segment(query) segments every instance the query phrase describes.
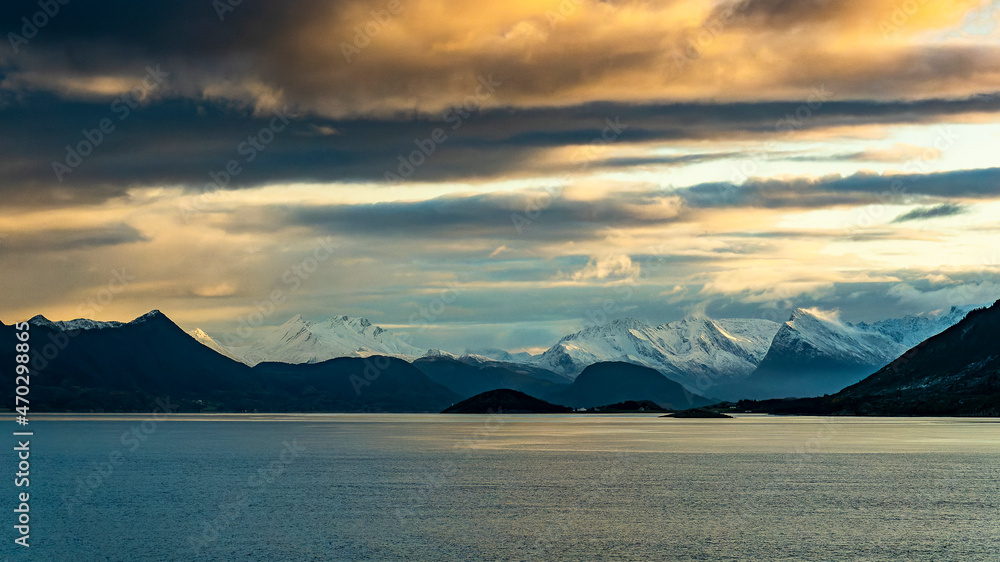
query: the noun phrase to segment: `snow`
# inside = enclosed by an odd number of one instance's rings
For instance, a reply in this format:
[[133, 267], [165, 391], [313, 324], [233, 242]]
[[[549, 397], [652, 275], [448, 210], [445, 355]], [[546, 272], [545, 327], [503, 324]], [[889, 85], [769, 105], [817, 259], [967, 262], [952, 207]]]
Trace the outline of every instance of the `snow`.
[[227, 350], [241, 361], [252, 366], [262, 362], [305, 363], [316, 363], [339, 357], [365, 357], [373, 355], [385, 355], [411, 360], [424, 355], [424, 351], [407, 343], [386, 330], [363, 318], [341, 316], [315, 323], [305, 321], [300, 315], [296, 315], [280, 326], [268, 331], [240, 346], [228, 346]]
[[773, 346], [788, 350], [801, 348], [798, 342], [806, 342], [826, 358], [847, 363], [874, 365], [887, 364], [915, 345], [955, 324], [963, 318], [967, 312], [976, 307], [953, 307], [948, 313], [936, 315], [908, 316], [896, 319], [887, 319], [870, 324], [864, 323], [853, 324], [842, 321], [836, 311], [822, 311], [815, 309], [796, 309], [790, 319], [774, 338]]
[[780, 327], [779, 323], [762, 319], [730, 319], [716, 320], [703, 316], [693, 316], [664, 325], [654, 326], [633, 318], [615, 320], [603, 326], [590, 327], [565, 337], [535, 360], [536, 365], [564, 374], [574, 376], [591, 364], [603, 361], [625, 361], [657, 369], [693, 391], [704, 391], [707, 379], [712, 385], [728, 380], [737, 380], [748, 376], [764, 356], [773, 337]]
[[28, 321], [33, 325], [47, 327], [51, 329], [65, 331], [88, 330], [96, 330], [121, 327], [125, 323], [113, 321], [104, 322], [81, 318], [67, 321], [51, 321], [39, 314]]
[[208, 334], [202, 330], [197, 328], [186, 332], [192, 337], [200, 343], [220, 354], [236, 361], [242, 361], [239, 357], [233, 353], [228, 349], [217, 342]]

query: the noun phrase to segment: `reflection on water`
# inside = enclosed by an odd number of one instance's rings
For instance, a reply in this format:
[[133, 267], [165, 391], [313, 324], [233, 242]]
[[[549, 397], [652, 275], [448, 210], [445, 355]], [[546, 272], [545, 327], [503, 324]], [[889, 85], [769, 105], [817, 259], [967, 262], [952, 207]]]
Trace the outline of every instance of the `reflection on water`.
[[[643, 416], [310, 415], [181, 415], [157, 423], [145, 416], [51, 416], [35, 423], [32, 447], [32, 553], [37, 560], [146, 559], [350, 560], [479, 559], [858, 560], [996, 560], [1000, 547], [1000, 426], [994, 420], [842, 418], [741, 416], [731, 420], [680, 420]], [[6, 542], [4, 554], [21, 555]]]

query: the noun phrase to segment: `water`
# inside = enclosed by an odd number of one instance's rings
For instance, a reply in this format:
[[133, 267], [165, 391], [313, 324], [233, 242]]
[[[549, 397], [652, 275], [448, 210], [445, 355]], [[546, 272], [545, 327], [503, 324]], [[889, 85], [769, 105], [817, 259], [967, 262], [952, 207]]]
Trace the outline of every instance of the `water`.
[[[13, 546], [13, 501], [17, 491], [11, 477], [6, 485], [8, 528], [2, 553], [11, 560], [544, 560], [999, 560], [1000, 548], [1000, 426], [992, 420], [739, 417], [734, 420], [676, 420], [645, 416], [259, 415], [250, 417], [185, 415], [163, 421], [131, 416], [60, 416], [31, 422], [31, 550]], [[13, 474], [12, 452], [3, 465]]]

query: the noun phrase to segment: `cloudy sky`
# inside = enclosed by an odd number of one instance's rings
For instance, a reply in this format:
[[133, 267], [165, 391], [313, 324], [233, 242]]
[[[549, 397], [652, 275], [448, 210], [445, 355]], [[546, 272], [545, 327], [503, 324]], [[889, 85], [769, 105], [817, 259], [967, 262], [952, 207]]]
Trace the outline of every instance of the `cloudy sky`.
[[537, 349], [587, 324], [629, 315], [660, 324], [694, 313], [784, 319], [794, 307], [836, 308], [847, 321], [869, 320], [1000, 299], [1000, 2], [987, 0], [540, 0], [485, 3], [460, 0], [241, 1], [223, 0], [44, 2], [13, 0], [0, 5], [0, 240], [0, 319], [8, 323], [34, 316], [128, 320], [156, 307], [187, 329], [199, 327], [215, 335], [281, 323], [297, 313], [314, 320], [343, 314], [367, 317], [424, 347]]

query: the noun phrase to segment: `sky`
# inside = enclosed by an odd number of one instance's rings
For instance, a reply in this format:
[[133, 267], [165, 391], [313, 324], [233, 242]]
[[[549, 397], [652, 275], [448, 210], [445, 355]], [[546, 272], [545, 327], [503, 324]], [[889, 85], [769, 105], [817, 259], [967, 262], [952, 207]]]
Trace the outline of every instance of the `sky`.
[[41, 314], [51, 319], [128, 320], [158, 308], [182, 327], [230, 337], [278, 325], [297, 314], [314, 321], [340, 315], [363, 316], [425, 348], [539, 350], [582, 327], [630, 315], [660, 325], [692, 314], [784, 320], [797, 307], [837, 311], [847, 321], [869, 321], [1000, 299], [1000, 2], [987, 0], [517, 1], [486, 3], [452, 0], [283, 1], [177, 0], [173, 2], [17, 0], [0, 5], [0, 318], [7, 324]]

